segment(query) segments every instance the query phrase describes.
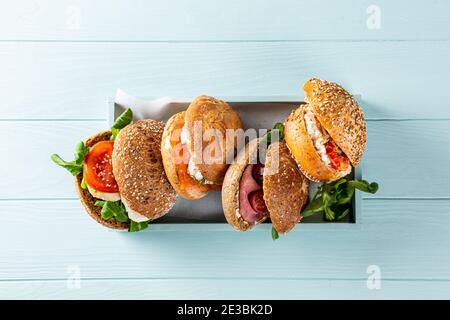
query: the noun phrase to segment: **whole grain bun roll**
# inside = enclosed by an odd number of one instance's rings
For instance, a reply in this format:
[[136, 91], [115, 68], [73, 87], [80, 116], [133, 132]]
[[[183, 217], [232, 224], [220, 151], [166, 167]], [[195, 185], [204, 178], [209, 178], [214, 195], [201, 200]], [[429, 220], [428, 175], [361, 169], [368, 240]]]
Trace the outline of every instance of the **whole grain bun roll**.
[[[124, 223], [117, 221], [113, 217], [105, 221], [101, 216], [101, 212], [102, 208], [98, 206], [95, 206], [96, 199], [92, 196], [88, 190], [81, 188], [81, 183], [83, 178], [83, 174], [81, 173], [74, 177], [75, 186], [81, 202], [86, 211], [94, 220], [102, 225], [112, 229], [121, 230], [128, 230], [128, 223]], [[103, 131], [89, 138], [84, 142], [85, 146], [89, 148], [101, 141], [109, 140], [111, 135], [111, 131]]]
[[113, 172], [121, 194], [122, 201], [127, 204], [128, 208], [145, 217], [151, 220], [156, 219], [166, 214], [173, 206], [176, 200], [176, 193], [167, 179], [164, 169], [161, 154], [161, 140], [164, 124], [158, 121], [149, 119], [145, 120], [141, 120], [127, 126], [119, 132], [116, 138], [112, 158]]
[[[284, 234], [290, 231], [300, 220], [300, 212], [307, 203], [309, 194], [309, 181], [302, 173], [299, 169], [295, 161], [292, 157], [284, 141], [270, 143], [267, 153], [263, 179], [264, 200], [269, 212], [273, 227], [280, 233]], [[278, 169], [273, 174], [269, 173], [278, 163]]]
[[[242, 129], [243, 127], [238, 114], [232, 109], [230, 105], [223, 101], [209, 96], [200, 96], [194, 99], [185, 112], [185, 124], [188, 130], [189, 138], [187, 145], [190, 154], [202, 175], [207, 180], [217, 185], [221, 185], [228, 167], [227, 160], [234, 155], [237, 145], [237, 141], [235, 140], [232, 148], [227, 148], [226, 143], [226, 129]], [[196, 146], [197, 141], [194, 129], [197, 123], [201, 129], [201, 136], [199, 141], [203, 140], [201, 147]], [[205, 156], [211, 155], [214, 161], [205, 159]], [[210, 136], [204, 134], [207, 132], [217, 134]]]
[[[284, 142], [275, 142], [269, 145], [266, 156], [265, 168], [263, 175], [263, 187], [264, 199], [274, 228], [280, 233], [285, 233], [291, 230], [300, 220], [300, 212], [308, 200], [309, 188], [309, 181], [301, 172], [292, 158], [289, 151]], [[239, 212], [239, 193], [240, 181], [244, 171], [249, 163], [254, 163], [258, 153], [258, 145], [261, 139], [254, 139], [248, 143], [245, 147], [238, 155], [226, 173], [222, 189], [222, 203], [224, 212], [227, 222], [237, 230], [241, 231], [245, 231], [249, 230], [257, 224], [264, 221], [267, 217], [256, 223], [250, 223], [244, 220]]]
[[165, 125], [161, 143], [161, 151], [162, 159], [166, 175], [173, 188], [182, 197], [188, 200], [196, 200], [205, 196], [209, 190], [208, 186], [201, 185], [187, 174], [187, 163], [189, 155], [183, 152], [187, 152], [181, 148], [181, 141], [180, 137], [181, 131], [184, 125], [185, 112], [181, 112], [172, 116]]
[[[224, 178], [222, 188], [222, 204], [226, 220], [232, 227], [239, 231], [246, 231], [254, 227], [255, 225], [244, 220], [239, 212], [239, 188], [242, 175], [245, 169], [249, 163], [255, 162], [258, 152], [259, 139], [253, 139], [240, 151], [235, 159], [228, 169]], [[258, 222], [259, 223], [264, 221], [267, 217]]]
[[305, 120], [305, 112], [311, 112], [336, 145], [345, 155], [353, 166], [357, 166], [360, 162], [366, 145], [366, 126], [362, 110], [352, 95], [336, 83], [313, 78], [304, 83], [305, 99], [308, 103], [293, 111], [285, 121], [285, 141], [302, 172], [312, 181], [334, 181], [346, 175], [349, 171], [342, 169], [334, 169], [325, 163], [317, 151], [312, 140], [307, 131]]
[[309, 104], [312, 109], [314, 114], [331, 137], [348, 158], [353, 166], [357, 166], [360, 162], [365, 149], [366, 141], [366, 125], [363, 112], [355, 99], [349, 92], [339, 85], [333, 82], [313, 78], [304, 83], [305, 99]]

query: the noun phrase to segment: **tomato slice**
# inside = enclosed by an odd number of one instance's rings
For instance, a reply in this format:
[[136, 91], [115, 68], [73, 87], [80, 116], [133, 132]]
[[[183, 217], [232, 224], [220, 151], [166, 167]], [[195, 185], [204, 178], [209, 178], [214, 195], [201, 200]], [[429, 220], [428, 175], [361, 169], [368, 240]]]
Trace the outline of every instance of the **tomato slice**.
[[94, 145], [84, 159], [84, 177], [86, 182], [89, 186], [97, 191], [109, 193], [115, 193], [119, 191], [118, 186], [112, 171], [112, 154], [114, 145], [114, 141], [100, 141]]
[[334, 142], [334, 141], [330, 139], [325, 145], [326, 151], [331, 161], [330, 165], [333, 169], [338, 170], [339, 170], [343, 167], [345, 168], [348, 164], [348, 160], [346, 156], [342, 153], [338, 147]]
[[262, 185], [263, 183], [263, 179], [264, 165], [260, 163], [258, 163], [253, 166], [252, 175], [254, 179], [258, 184]]
[[254, 211], [256, 211], [260, 216], [261, 219], [264, 214], [268, 213], [268, 210], [265, 203], [263, 196], [263, 190], [256, 190], [258, 191], [254, 191], [249, 194], [249, 200], [250, 204]]

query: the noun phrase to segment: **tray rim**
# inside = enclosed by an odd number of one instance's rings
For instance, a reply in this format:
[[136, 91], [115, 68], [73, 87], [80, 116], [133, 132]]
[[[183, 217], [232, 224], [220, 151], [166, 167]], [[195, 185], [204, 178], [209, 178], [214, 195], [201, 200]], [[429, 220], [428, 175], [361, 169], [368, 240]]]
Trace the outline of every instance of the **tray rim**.
[[[362, 194], [359, 190], [355, 190], [355, 195], [353, 201], [354, 214], [355, 222], [345, 222], [299, 223], [293, 230], [314, 231], [339, 231], [358, 230], [362, 228], [363, 217], [362, 212]], [[191, 232], [208, 231], [237, 231], [228, 224], [223, 222], [187, 223], [160, 223], [156, 222], [148, 226], [149, 231], [187, 231]], [[265, 103], [276, 102], [300, 104], [305, 103], [300, 96], [216, 96], [225, 101], [235, 103]], [[111, 126], [115, 120], [116, 102], [113, 96], [108, 99], [108, 125]], [[179, 97], [181, 98], [162, 96], [151, 96], [137, 99], [147, 101], [158, 99], [166, 98], [171, 101], [178, 102], [188, 102], [194, 98]], [[272, 223], [258, 225], [251, 230], [254, 232], [270, 232]], [[354, 167], [355, 179], [363, 179], [363, 171], [364, 159], [359, 166]], [[361, 95], [353, 95], [361, 103]]]

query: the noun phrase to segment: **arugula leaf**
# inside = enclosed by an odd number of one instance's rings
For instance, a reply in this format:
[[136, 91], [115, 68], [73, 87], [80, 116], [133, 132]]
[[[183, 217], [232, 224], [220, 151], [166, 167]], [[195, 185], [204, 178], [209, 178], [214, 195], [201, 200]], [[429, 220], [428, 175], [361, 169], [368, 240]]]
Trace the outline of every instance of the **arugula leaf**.
[[95, 203], [96, 206], [98, 206], [102, 207], [101, 214], [102, 219], [107, 220], [114, 217], [118, 222], [122, 222], [125, 223], [129, 221], [129, 219], [127, 215], [127, 213], [124, 206], [120, 200], [115, 202], [109, 201], [105, 201], [97, 200]]
[[149, 221], [140, 222], [136, 222], [132, 220], [130, 220], [129, 232], [137, 232], [145, 229], [148, 227]]
[[313, 198], [301, 213], [302, 217], [307, 217], [317, 213], [323, 213], [324, 220], [329, 221], [339, 221], [345, 218], [351, 211], [351, 201], [354, 195], [356, 189], [365, 192], [376, 193], [378, 189], [378, 184], [374, 182], [370, 183], [364, 180], [347, 180], [343, 178], [337, 181], [323, 184], [317, 191], [317, 192]]
[[350, 186], [351, 186], [361, 191], [373, 194], [377, 192], [378, 188], [379, 187], [377, 183], [374, 182], [369, 184], [367, 181], [363, 180], [352, 180], [348, 182]]
[[104, 220], [108, 220], [114, 217], [117, 221], [125, 223], [129, 222], [129, 227], [128, 232], [137, 232], [145, 229], [148, 227], [149, 221], [141, 222], [136, 222], [130, 219], [127, 214], [126, 210], [123, 204], [120, 200], [115, 202], [98, 200], [95, 203], [96, 206], [102, 207], [101, 216]]
[[278, 131], [279, 135], [279, 140], [283, 140], [284, 138], [284, 125], [281, 123], [276, 123], [273, 128], [272, 130], [274, 131]]
[[83, 190], [87, 189], [87, 184], [85, 180], [84, 175], [83, 177], [80, 185], [82, 189], [85, 189]]
[[279, 235], [276, 229], [272, 226], [271, 235], [272, 233], [272, 238], [274, 241], [278, 239], [279, 237]]
[[76, 176], [80, 174], [83, 170], [83, 165], [84, 159], [86, 155], [89, 151], [89, 148], [85, 147], [84, 143], [81, 140], [77, 145], [75, 149], [74, 158], [74, 160], [70, 162], [63, 160], [59, 155], [55, 154], [51, 154], [51, 159], [53, 162], [69, 171], [73, 176]]
[[273, 129], [268, 132], [263, 136], [262, 141], [265, 141], [269, 146], [272, 142], [276, 142], [272, 140], [272, 134], [274, 131], [278, 131], [278, 139], [277, 141], [284, 139], [284, 127], [282, 123], [276, 123], [273, 128]]
[[112, 126], [111, 129], [112, 134], [110, 140], [115, 140], [115, 139], [120, 131], [122, 129], [132, 122], [133, 116], [132, 110], [128, 107], [116, 120]]
[[96, 206], [103, 207], [106, 201], [100, 200], [96, 200], [95, 205]]

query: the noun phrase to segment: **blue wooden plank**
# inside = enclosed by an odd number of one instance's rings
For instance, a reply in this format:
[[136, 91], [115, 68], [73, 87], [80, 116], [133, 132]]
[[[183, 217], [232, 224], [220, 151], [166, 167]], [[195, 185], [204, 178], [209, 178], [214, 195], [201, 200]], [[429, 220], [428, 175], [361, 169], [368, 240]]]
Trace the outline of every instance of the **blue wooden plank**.
[[129, 234], [108, 230], [95, 223], [83, 210], [79, 201], [0, 201], [3, 222], [0, 226], [0, 280], [65, 280], [68, 267], [75, 266], [80, 270], [82, 279], [107, 279], [111, 278], [140, 279], [237, 279], [266, 278], [292, 280], [315, 279], [344, 279], [363, 280], [367, 278], [367, 268], [373, 264], [380, 268], [383, 279], [450, 281], [450, 244], [448, 236], [450, 232], [450, 200], [363, 200], [362, 223], [361, 228], [330, 231], [303, 229], [301, 224], [287, 236], [273, 243], [268, 228], [259, 228], [247, 233], [239, 233], [232, 230], [208, 232], [186, 231], [166, 232], [151, 229], [141, 234]]
[[87, 0], [48, 0], [44, 1], [11, 1], [4, 5], [0, 14], [0, 40], [76, 40], [165, 41], [170, 40], [185, 41], [208, 40], [212, 41], [235, 40], [306, 40], [329, 39], [337, 40], [348, 39], [356, 40], [414, 39], [450, 39], [449, 18], [450, 4], [446, 1], [435, 1], [379, 0], [375, 2], [368, 0], [335, 1], [331, 0], [310, 1], [302, 0], [272, 0], [263, 2], [255, 0], [246, 1], [234, 0], [221, 1], [183, 0], [150, 1], [138, 0], [98, 0], [94, 2]]
[[[450, 130], [449, 121], [369, 121], [368, 126], [368, 140], [367, 151], [364, 156], [362, 166], [365, 179], [381, 183], [379, 193], [368, 198], [396, 197], [409, 198], [413, 197], [430, 198], [448, 198], [450, 187], [450, 169], [447, 164], [450, 154], [449, 140]], [[77, 142], [97, 132], [108, 128], [106, 121], [17, 121], [1, 122], [0, 131], [0, 150], [8, 150], [8, 157], [2, 157], [0, 168], [0, 199], [27, 199], [76, 198], [72, 179], [67, 172], [50, 161], [50, 154], [57, 152], [69, 160], [72, 156], [74, 147]]]
[[[366, 280], [297, 280], [261, 279], [257, 280], [245, 279], [229, 279], [225, 280], [215, 279], [204, 280], [194, 279], [138, 279], [134, 280], [83, 280], [78, 284], [77, 280], [45, 281], [16, 281], [0, 282], [0, 298], [7, 299], [139, 299], [198, 299], [342, 299], [448, 299], [450, 295], [450, 283], [446, 281], [439, 282], [433, 281], [404, 281], [382, 280], [380, 289], [368, 289]], [[179, 302], [182, 307], [184, 302]]]
[[367, 118], [409, 119], [414, 118], [450, 118], [450, 92], [447, 85], [450, 72], [450, 66], [447, 62], [450, 55], [450, 42], [343, 42], [304, 42], [298, 43], [86, 43], [0, 43], [0, 69], [9, 76], [0, 78], [0, 119], [107, 119], [107, 99], [114, 96], [118, 87], [133, 95], [144, 98], [166, 96], [190, 97], [201, 94], [225, 96], [297, 96], [303, 97], [301, 86], [308, 77], [315, 76], [339, 82], [355, 94], [361, 94]]

